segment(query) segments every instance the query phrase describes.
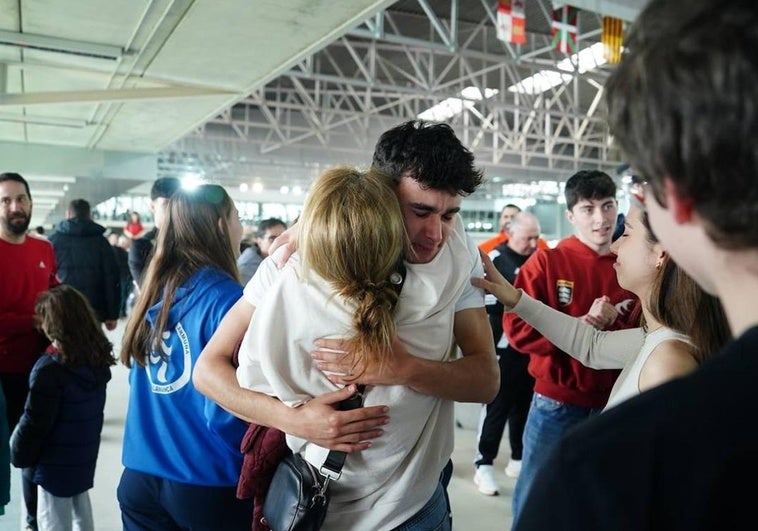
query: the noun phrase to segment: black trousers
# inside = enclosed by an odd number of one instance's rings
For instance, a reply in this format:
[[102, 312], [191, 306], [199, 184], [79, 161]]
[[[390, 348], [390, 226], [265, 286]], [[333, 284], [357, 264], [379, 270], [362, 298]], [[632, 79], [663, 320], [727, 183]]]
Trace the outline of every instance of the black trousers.
[[529, 356], [509, 347], [505, 349], [496, 349], [499, 358], [500, 378], [501, 382], [499, 392], [493, 401], [486, 406], [486, 415], [480, 427], [478, 443], [478, 455], [474, 465], [491, 465], [498, 454], [500, 444], [507, 421], [509, 428], [509, 440], [511, 448], [511, 459], [521, 460], [523, 447], [522, 437], [533, 393], [534, 379], [527, 371]]
[[222, 487], [208, 487], [177, 482], [125, 468], [117, 489], [117, 498], [120, 506], [123, 527], [123, 531], [178, 531], [191, 529], [198, 531], [215, 531], [219, 529], [226, 531], [248, 531], [252, 528], [253, 500], [236, 498], [236, 486]]

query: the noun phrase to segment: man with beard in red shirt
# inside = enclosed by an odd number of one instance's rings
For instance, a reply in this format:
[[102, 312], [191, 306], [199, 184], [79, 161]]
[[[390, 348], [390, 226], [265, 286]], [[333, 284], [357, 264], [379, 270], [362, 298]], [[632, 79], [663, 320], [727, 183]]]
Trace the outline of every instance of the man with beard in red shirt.
[[[38, 294], [59, 283], [56, 276], [57, 266], [52, 246], [48, 241], [27, 234], [32, 212], [32, 199], [27, 181], [17, 173], [1, 173], [0, 178], [0, 276], [4, 280], [0, 285], [0, 381], [6, 400], [6, 410], [9, 428], [11, 433], [22, 414], [29, 387], [29, 375], [33, 366], [48, 344], [45, 338], [36, 328], [34, 318], [34, 307]], [[22, 484], [27, 513], [27, 527], [36, 530], [36, 487], [24, 472]]]

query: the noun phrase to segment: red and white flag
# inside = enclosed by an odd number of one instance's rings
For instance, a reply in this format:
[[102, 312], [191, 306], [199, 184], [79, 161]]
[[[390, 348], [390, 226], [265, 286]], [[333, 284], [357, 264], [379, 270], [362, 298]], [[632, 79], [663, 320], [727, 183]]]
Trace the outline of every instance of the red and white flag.
[[577, 52], [577, 27], [578, 9], [571, 6], [564, 6], [553, 11], [552, 33], [553, 37], [552, 45], [560, 51], [567, 54], [572, 54]]
[[497, 38], [503, 41], [518, 44], [523, 44], [526, 42], [524, 0], [500, 0], [498, 4], [497, 15]]

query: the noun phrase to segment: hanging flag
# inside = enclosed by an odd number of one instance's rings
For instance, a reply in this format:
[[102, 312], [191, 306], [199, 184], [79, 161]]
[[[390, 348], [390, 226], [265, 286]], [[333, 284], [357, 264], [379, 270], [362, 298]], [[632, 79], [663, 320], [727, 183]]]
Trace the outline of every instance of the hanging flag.
[[601, 41], [603, 44], [603, 54], [604, 58], [608, 63], [615, 64], [620, 63], [623, 34], [623, 20], [605, 15], [602, 19], [602, 30]]
[[523, 44], [526, 42], [524, 0], [500, 0], [498, 4], [497, 15], [497, 38], [503, 41], [518, 44]]
[[577, 27], [578, 9], [571, 6], [564, 6], [553, 11], [552, 33], [553, 37], [552, 45], [561, 52], [568, 54], [572, 54], [577, 52]]

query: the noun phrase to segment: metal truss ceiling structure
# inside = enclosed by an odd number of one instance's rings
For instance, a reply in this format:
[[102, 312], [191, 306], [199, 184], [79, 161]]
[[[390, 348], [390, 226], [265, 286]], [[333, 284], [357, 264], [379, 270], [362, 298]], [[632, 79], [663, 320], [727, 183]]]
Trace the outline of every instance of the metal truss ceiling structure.
[[[163, 175], [191, 171], [216, 179], [239, 183], [261, 181], [269, 188], [279, 184], [306, 186], [326, 166], [343, 163], [367, 165], [378, 136], [387, 128], [414, 117], [449, 97], [463, 99], [460, 112], [447, 119], [487, 173], [488, 183], [482, 193], [497, 197], [503, 181], [561, 180], [582, 167], [613, 169], [622, 161], [614, 150], [600, 110], [604, 83], [613, 66], [595, 65], [585, 71], [576, 63], [559, 70], [557, 65], [568, 58], [551, 45], [552, 4], [546, 0], [527, 1], [527, 45], [510, 45], [496, 39], [494, 3], [484, 0], [450, 0], [446, 2], [417, 1], [398, 2], [235, 104], [162, 152], [158, 169]], [[584, 49], [600, 41], [601, 14], [582, 10], [579, 22], [578, 49]], [[548, 72], [563, 76], [560, 83], [544, 92], [530, 93], [514, 90], [521, 81]], [[487, 97], [465, 99], [472, 86]]]

